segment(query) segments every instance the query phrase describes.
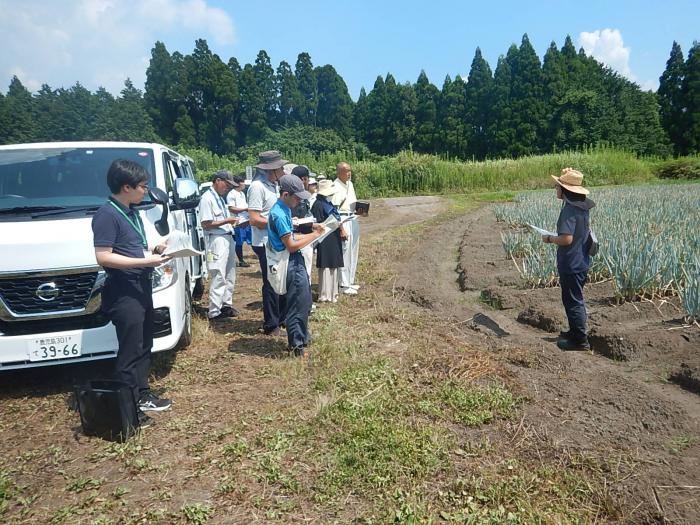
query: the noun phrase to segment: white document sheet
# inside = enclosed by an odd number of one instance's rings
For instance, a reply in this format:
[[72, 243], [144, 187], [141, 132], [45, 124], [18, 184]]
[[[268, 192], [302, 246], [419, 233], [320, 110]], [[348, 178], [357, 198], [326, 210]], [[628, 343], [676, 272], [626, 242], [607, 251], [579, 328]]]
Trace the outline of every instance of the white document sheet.
[[165, 256], [174, 257], [188, 257], [205, 255], [203, 254], [205, 253], [194, 249], [191, 244], [191, 239], [188, 234], [180, 231], [174, 231], [167, 237], [167, 249], [164, 253]]
[[531, 224], [528, 224], [528, 226], [541, 235], [548, 236], [546, 235], [553, 236], [557, 236], [559, 235], [555, 232], [549, 231], [538, 227]]

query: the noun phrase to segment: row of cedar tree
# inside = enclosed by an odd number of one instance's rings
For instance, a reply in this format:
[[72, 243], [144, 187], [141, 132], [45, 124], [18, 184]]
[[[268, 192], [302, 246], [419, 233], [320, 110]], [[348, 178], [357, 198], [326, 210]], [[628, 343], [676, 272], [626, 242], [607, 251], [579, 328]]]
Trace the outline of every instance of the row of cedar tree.
[[219, 154], [236, 154], [242, 147], [263, 141], [271, 131], [298, 125], [331, 130], [343, 141], [365, 143], [374, 154], [392, 154], [404, 149], [463, 158], [515, 157], [602, 143], [612, 144], [643, 154], [684, 154], [700, 152], [700, 45], [696, 41], [686, 57], [675, 41], [657, 93], [647, 92], [575, 48], [569, 36], [560, 50], [553, 42], [541, 61], [525, 34], [519, 47], [512, 45], [493, 71], [477, 48], [467, 79], [447, 77], [439, 89], [422, 72], [415, 83], [398, 84], [391, 74], [379, 76], [369, 94], [363, 89], [354, 103], [342, 78], [331, 65], [313, 67], [310, 54], [300, 53], [294, 68], [283, 60], [275, 71], [265, 50], [259, 52], [254, 64], [241, 65], [233, 56], [226, 64], [208, 48], [206, 40], [197, 40], [192, 54], [170, 53], [160, 41], [153, 47], [144, 93], [127, 80], [119, 98], [100, 88], [94, 94], [77, 83], [71, 89], [53, 89], [45, 84], [37, 94], [31, 94], [15, 76], [5, 97], [0, 93], [0, 143], [64, 140], [143, 140], [205, 148]]

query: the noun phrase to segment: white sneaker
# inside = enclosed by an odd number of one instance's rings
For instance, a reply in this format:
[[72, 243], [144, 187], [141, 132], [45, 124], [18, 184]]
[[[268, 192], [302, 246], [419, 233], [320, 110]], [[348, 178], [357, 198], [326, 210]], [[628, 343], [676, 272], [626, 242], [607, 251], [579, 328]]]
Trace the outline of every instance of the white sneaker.
[[343, 294], [350, 295], [357, 295], [358, 293], [358, 291], [357, 290], [350, 287], [345, 287], [341, 289]]
[[359, 290], [360, 286], [361, 285], [355, 284], [351, 284], [353, 285], [349, 285], [348, 288], [351, 288], [355, 290]]

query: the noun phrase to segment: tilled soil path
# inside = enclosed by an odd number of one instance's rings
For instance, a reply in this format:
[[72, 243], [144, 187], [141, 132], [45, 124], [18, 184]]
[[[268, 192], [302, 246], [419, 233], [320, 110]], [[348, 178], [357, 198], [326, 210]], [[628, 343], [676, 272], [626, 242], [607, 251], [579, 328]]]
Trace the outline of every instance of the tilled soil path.
[[[648, 304], [611, 306], [611, 284], [587, 286], [593, 347], [603, 354], [559, 351], [555, 345], [557, 332], [566, 325], [558, 289], [527, 290], [512, 261], [506, 259], [501, 245], [500, 230], [488, 205], [475, 211], [437, 226], [422, 238], [410, 240], [418, 244], [414, 257], [403, 262], [397, 284], [413, 302], [454, 321], [467, 341], [507, 357], [512, 372], [531, 398], [524, 410], [523, 424], [567, 448], [605, 454], [627, 453], [643, 466], [625, 484], [632, 501], [653, 501], [669, 523], [700, 523], [700, 396], [668, 381], [683, 365], [692, 388], [700, 352], [700, 329], [668, 320], [680, 315], [669, 306]], [[613, 352], [617, 341], [619, 353]]]

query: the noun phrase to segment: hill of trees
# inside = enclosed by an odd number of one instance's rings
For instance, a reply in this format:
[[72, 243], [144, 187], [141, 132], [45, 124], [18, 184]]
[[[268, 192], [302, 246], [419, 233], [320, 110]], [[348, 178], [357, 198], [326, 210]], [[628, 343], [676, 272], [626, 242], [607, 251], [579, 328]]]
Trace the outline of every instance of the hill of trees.
[[308, 52], [299, 54], [294, 67], [282, 60], [275, 70], [267, 53], [261, 49], [254, 63], [241, 66], [234, 56], [225, 62], [210, 50], [205, 40], [197, 40], [192, 54], [170, 53], [162, 42], [156, 42], [146, 74], [145, 92], [138, 91], [128, 79], [117, 98], [102, 88], [92, 93], [78, 82], [72, 87], [55, 89], [45, 85], [33, 95], [14, 76], [5, 95], [0, 94], [0, 143], [64, 140], [143, 140], [207, 149], [219, 155], [248, 155], [255, 145], [270, 143], [270, 137], [299, 126], [318, 131], [291, 134], [309, 136], [316, 148], [340, 146], [387, 156], [406, 149], [461, 159], [512, 157], [583, 148], [587, 145], [609, 144], [643, 155], [691, 154], [700, 152], [700, 45], [696, 41], [686, 57], [675, 41], [657, 93], [648, 92], [576, 49], [568, 36], [560, 49], [553, 41], [541, 61], [525, 34], [519, 46], [513, 45], [499, 59], [494, 71], [477, 48], [467, 78], [447, 76], [439, 88], [422, 71], [415, 83], [398, 83], [390, 73], [378, 77], [369, 93], [364, 88], [354, 103], [343, 79], [331, 65], [314, 67]]

